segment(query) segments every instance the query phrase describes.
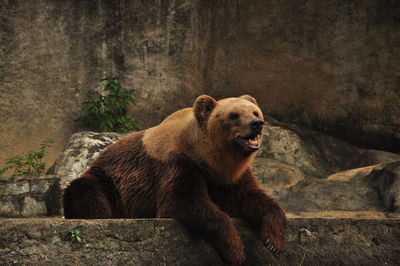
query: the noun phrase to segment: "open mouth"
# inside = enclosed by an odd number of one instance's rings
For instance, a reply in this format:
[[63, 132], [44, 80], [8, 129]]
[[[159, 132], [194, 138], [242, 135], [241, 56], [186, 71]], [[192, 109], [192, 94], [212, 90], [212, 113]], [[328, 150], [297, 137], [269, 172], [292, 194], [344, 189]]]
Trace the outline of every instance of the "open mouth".
[[239, 136], [237, 137], [238, 141], [247, 149], [251, 151], [254, 151], [259, 149], [260, 147], [260, 139], [262, 138], [258, 137], [261, 135], [255, 134], [257, 135]]

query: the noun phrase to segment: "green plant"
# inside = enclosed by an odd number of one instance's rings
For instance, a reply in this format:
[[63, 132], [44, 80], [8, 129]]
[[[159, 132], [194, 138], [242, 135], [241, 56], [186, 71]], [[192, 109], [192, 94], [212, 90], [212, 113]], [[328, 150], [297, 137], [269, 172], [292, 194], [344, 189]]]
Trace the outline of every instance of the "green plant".
[[69, 231], [68, 234], [69, 239], [73, 242], [82, 242], [82, 238], [80, 234], [80, 230], [78, 228], [82, 227], [86, 224], [82, 222], [79, 222], [76, 227]]
[[84, 100], [82, 109], [83, 115], [77, 119], [85, 126], [97, 131], [105, 131], [126, 132], [137, 129], [137, 120], [133, 116], [126, 116], [128, 108], [136, 102], [132, 97], [133, 97], [134, 90], [126, 90], [122, 88], [121, 84], [117, 82], [116, 78], [110, 76], [98, 81], [101, 82], [106, 82], [103, 89], [106, 95], [105, 96], [99, 93], [96, 98], [91, 98]]
[[40, 146], [39, 151], [30, 150], [23, 155], [18, 155], [7, 158], [5, 167], [0, 168], [0, 175], [9, 170], [12, 170], [13, 172], [12, 176], [31, 175], [36, 176], [42, 174], [45, 168], [46, 164], [45, 162], [42, 162], [42, 160], [47, 153], [47, 149], [55, 140], [48, 138]]

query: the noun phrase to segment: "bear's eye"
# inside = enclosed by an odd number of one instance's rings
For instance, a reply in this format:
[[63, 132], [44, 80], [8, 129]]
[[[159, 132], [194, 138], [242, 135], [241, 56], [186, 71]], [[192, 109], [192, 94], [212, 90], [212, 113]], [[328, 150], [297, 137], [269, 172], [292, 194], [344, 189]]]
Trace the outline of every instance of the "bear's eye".
[[253, 112], [253, 115], [257, 117], [259, 117], [259, 113], [257, 112]]
[[239, 118], [239, 114], [237, 113], [231, 113], [229, 116], [230, 119], [234, 120]]

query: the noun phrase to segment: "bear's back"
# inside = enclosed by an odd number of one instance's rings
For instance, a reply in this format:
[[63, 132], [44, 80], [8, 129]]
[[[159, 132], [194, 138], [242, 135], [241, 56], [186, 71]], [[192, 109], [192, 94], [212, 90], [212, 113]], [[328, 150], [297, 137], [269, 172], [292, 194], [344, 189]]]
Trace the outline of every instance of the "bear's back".
[[140, 131], [124, 137], [104, 150], [94, 162], [88, 172], [96, 173], [97, 179], [104, 179], [103, 182], [108, 184], [112, 183], [119, 197], [123, 216], [131, 218], [136, 217], [155, 217], [156, 213], [156, 196], [160, 182], [166, 171], [167, 166], [163, 163], [147, 155], [142, 142], [144, 132]]

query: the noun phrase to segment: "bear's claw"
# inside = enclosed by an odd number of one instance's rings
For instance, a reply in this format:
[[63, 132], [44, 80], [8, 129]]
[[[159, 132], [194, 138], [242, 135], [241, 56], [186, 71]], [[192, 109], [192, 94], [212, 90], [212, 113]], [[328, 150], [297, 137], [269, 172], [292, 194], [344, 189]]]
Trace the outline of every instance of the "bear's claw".
[[266, 248], [270, 249], [273, 253], [277, 253], [278, 250], [274, 247], [270, 238], [268, 238], [264, 243], [264, 244], [266, 247]]

